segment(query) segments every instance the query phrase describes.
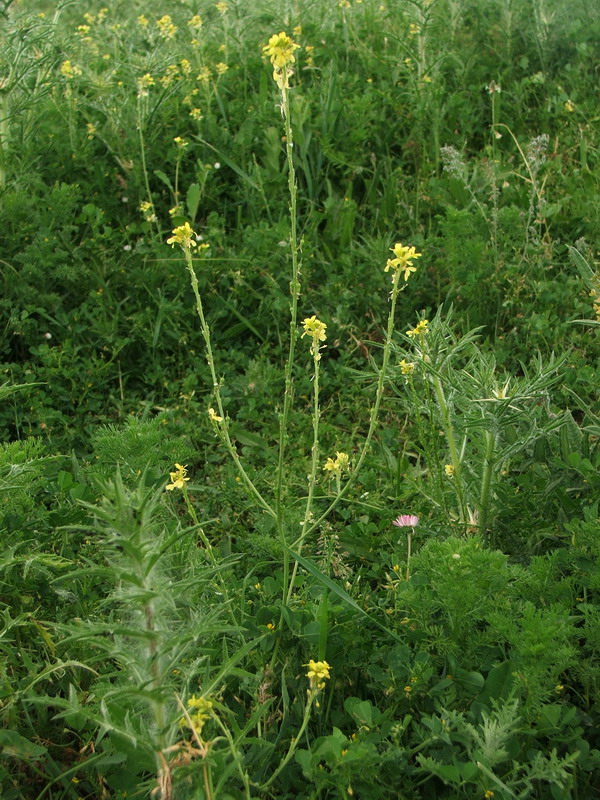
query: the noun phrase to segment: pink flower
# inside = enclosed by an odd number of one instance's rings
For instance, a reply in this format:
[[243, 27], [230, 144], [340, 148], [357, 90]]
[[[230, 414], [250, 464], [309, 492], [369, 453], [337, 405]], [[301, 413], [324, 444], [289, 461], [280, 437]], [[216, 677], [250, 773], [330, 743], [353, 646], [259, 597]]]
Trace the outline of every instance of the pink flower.
[[392, 524], [398, 527], [416, 527], [419, 522], [419, 518], [417, 515], [405, 514], [404, 515], [400, 515], [394, 520]]

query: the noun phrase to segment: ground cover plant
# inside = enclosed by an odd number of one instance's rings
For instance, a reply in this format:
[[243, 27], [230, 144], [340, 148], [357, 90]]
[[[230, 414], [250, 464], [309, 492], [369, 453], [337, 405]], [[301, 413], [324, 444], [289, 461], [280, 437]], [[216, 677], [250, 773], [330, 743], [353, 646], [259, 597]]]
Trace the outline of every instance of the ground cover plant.
[[139, 797], [166, 800], [513, 798], [587, 800], [600, 792], [600, 552], [597, 375], [600, 308], [597, 84], [600, 59], [600, 8], [586, 0], [387, 0], [337, 0], [86, 3], [0, 2], [0, 201], [2, 316], [0, 403], [0, 784], [5, 800]]

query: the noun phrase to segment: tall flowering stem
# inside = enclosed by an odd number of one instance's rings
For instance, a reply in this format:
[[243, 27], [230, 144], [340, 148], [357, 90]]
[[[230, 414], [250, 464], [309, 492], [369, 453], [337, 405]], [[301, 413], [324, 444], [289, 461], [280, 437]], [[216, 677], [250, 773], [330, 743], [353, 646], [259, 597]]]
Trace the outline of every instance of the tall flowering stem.
[[[308, 478], [308, 492], [300, 539], [296, 550], [301, 551], [312, 516], [312, 510], [319, 460], [319, 424], [320, 418], [319, 395], [319, 369], [321, 357], [320, 350], [320, 343], [326, 339], [326, 325], [313, 316], [304, 320], [302, 337], [307, 336], [312, 339], [310, 348], [313, 358], [314, 369], [313, 384], [313, 442], [311, 452], [311, 468]], [[299, 564], [296, 560], [288, 588], [284, 583], [284, 593], [287, 592], [286, 597], [288, 604], [291, 598]]]
[[355, 483], [370, 447], [377, 425], [379, 412], [383, 396], [385, 379], [388, 370], [395, 317], [396, 304], [399, 293], [404, 290], [411, 274], [417, 270], [412, 263], [414, 259], [418, 258], [422, 255], [416, 252], [414, 247], [405, 247], [398, 243], [392, 249], [395, 257], [388, 260], [384, 271], [392, 270], [392, 290], [390, 296], [390, 308], [387, 324], [382, 363], [379, 373], [375, 400], [371, 409], [368, 432], [355, 465], [348, 479], [335, 498], [323, 513], [303, 532], [302, 536], [306, 537], [320, 525], [328, 516]]
[[237, 450], [230, 437], [221, 395], [220, 384], [216, 372], [212, 349], [210, 328], [206, 321], [197, 278], [192, 259], [192, 248], [196, 246], [195, 234], [188, 222], [174, 229], [173, 234], [166, 242], [173, 246], [178, 245], [182, 248], [196, 302], [196, 309], [200, 321], [202, 334], [204, 340], [206, 356], [212, 378], [213, 392], [218, 409], [218, 415], [211, 408], [209, 412], [210, 418], [218, 428], [218, 432], [238, 470], [240, 477], [250, 492], [257, 500], [262, 508], [273, 517], [276, 517], [276, 512], [261, 494], [245, 470], [240, 460]]
[[297, 335], [298, 300], [300, 292], [300, 273], [299, 246], [297, 234], [297, 185], [293, 157], [293, 135], [289, 95], [289, 80], [293, 72], [291, 66], [295, 61], [294, 50], [299, 47], [282, 31], [272, 36], [262, 52], [270, 58], [273, 69], [273, 77], [281, 92], [281, 110], [284, 120], [286, 147], [286, 157], [288, 168], [288, 187], [290, 199], [289, 209], [290, 217], [290, 246], [292, 265], [292, 275], [290, 283], [291, 302], [290, 307], [290, 332], [288, 356], [285, 368], [285, 384], [283, 408], [280, 419], [278, 463], [276, 477], [276, 491], [275, 502], [277, 527], [283, 546], [283, 584], [284, 600], [287, 589], [289, 573], [289, 552], [283, 524], [283, 480], [288, 420], [293, 400], [292, 373]]
[[325, 661], [315, 661], [311, 659], [308, 664], [303, 665], [309, 668], [306, 675], [309, 681], [309, 689], [307, 689], [307, 700], [301, 725], [296, 735], [292, 737], [288, 750], [278, 766], [267, 781], [259, 787], [261, 791], [265, 791], [273, 782], [292, 757], [298, 745], [301, 741], [309, 721], [313, 703], [319, 708], [319, 702], [318, 698], [325, 687], [325, 681], [330, 679], [331, 666]]

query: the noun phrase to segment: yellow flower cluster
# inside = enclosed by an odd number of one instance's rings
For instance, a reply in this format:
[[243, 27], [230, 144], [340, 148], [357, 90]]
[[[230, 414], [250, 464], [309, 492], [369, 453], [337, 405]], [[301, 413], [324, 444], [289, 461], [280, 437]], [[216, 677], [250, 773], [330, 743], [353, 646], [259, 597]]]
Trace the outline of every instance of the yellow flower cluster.
[[172, 482], [166, 486], [166, 490], [172, 491], [175, 489], [183, 489], [185, 485], [190, 479], [186, 477], [187, 473], [187, 467], [176, 463], [175, 466], [176, 470], [170, 473], [170, 478]]
[[325, 680], [330, 679], [330, 674], [331, 666], [325, 661], [315, 661], [311, 659], [305, 666], [309, 668], [305, 676], [309, 679], [311, 691], [322, 690], [325, 686]]
[[274, 69], [273, 74], [273, 78], [276, 82], [281, 90], [289, 88], [289, 78], [293, 73], [289, 66], [295, 63], [294, 51], [300, 47], [283, 31], [278, 34], [271, 36], [267, 45], [263, 47], [263, 54], [269, 57]]
[[318, 320], [314, 314], [312, 317], [303, 319], [303, 329], [302, 338], [306, 335], [312, 337], [311, 352], [317, 361], [321, 358], [319, 351], [319, 341], [326, 341], [326, 331], [327, 325], [319, 320]]
[[153, 222], [157, 221], [157, 217], [154, 211], [152, 202], [146, 201], [140, 202], [139, 210], [143, 213], [144, 217], [147, 222]]
[[[187, 706], [189, 711], [195, 712], [190, 714], [190, 718], [195, 732], [200, 735], [205, 724], [212, 716], [213, 702], [203, 697], [197, 697], [193, 695], [187, 700]], [[184, 726], [188, 724], [187, 720], [183, 717], [180, 721], [180, 725]]]
[[158, 20], [157, 20], [156, 24], [160, 36], [165, 39], [172, 39], [175, 35], [177, 31], [177, 26], [173, 24], [172, 19], [170, 15], [165, 15]]
[[408, 330], [406, 335], [412, 338], [422, 335], [427, 334], [428, 330], [429, 321], [427, 319], [419, 321], [415, 328]]
[[69, 80], [82, 75], [82, 70], [78, 65], [74, 64], [69, 60], [65, 60], [61, 65], [60, 72], [62, 76]]
[[197, 13], [187, 23], [190, 28], [197, 30], [201, 28], [203, 24], [201, 17]]
[[211, 80], [212, 75], [211, 71], [209, 67], [203, 67], [197, 75], [196, 80], [201, 83], [207, 83]]
[[335, 460], [329, 457], [323, 467], [323, 470], [339, 476], [344, 471], [349, 471], [349, 457], [346, 453], [340, 452], [336, 452], [336, 456]]
[[403, 375], [409, 375], [413, 373], [415, 368], [415, 364], [411, 362], [408, 362], [404, 359], [399, 362], [402, 376]]
[[392, 259], [388, 259], [384, 271], [386, 272], [390, 269], [400, 272], [404, 272], [404, 281], [406, 282], [412, 272], [416, 272], [416, 267], [412, 266], [412, 261], [417, 258], [421, 257], [422, 253], [417, 253], [415, 247], [404, 246], [400, 243], [396, 243], [391, 249], [395, 257]]
[[173, 229], [172, 233], [173, 235], [167, 240], [167, 244], [169, 244], [173, 247], [177, 244], [181, 246], [184, 250], [197, 246], [195, 239], [195, 233], [188, 222], [184, 223], [184, 224]]
[[182, 150], [189, 146], [189, 141], [186, 140], [179, 136], [178, 136], [173, 139], [177, 147], [177, 148]]

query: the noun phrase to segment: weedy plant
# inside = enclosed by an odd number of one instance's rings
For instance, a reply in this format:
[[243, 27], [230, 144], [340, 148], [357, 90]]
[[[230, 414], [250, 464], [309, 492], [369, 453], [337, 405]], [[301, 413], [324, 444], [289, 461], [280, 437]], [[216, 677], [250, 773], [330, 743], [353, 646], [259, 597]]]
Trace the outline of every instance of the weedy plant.
[[[598, 479], [600, 422], [594, 408], [598, 284], [594, 267], [597, 220], [594, 82], [597, 12], [586, 3], [527, 3], [417, 2], [408, 7], [365, 0], [279, 5], [230, 1], [166, 9], [153, 0], [115, 10], [98, 2], [47, 9], [30, 0], [2, 22], [4, 77], [0, 77], [0, 226], [7, 242], [2, 264], [5, 380], [30, 386], [0, 395], [0, 422], [8, 443], [0, 448], [0, 533], [5, 541], [0, 608], [0, 783], [6, 800], [143, 797], [240, 800], [362, 798], [580, 800], [595, 793], [600, 762], [598, 734]], [[410, 232], [410, 247], [389, 239], [392, 231]], [[578, 273], [565, 267], [566, 241]]]

